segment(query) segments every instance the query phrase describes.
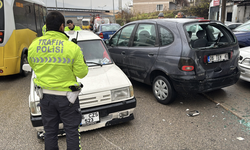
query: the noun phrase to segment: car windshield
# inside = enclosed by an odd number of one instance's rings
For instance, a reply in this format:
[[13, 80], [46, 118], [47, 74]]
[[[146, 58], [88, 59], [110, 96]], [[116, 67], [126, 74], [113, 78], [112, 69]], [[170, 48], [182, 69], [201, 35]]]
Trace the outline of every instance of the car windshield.
[[104, 25], [101, 27], [101, 31], [105, 32], [106, 31], [115, 31], [119, 29], [121, 27], [118, 25]]
[[193, 24], [189, 24], [185, 25], [184, 29], [186, 30], [186, 33], [188, 41], [189, 41], [190, 47], [195, 48], [203, 49], [206, 48], [210, 48], [225, 47], [229, 45], [234, 44], [236, 41], [231, 31], [230, 31], [222, 25], [221, 24], [213, 23], [191, 23]]
[[234, 29], [234, 31], [243, 32], [250, 31], [250, 21], [247, 22], [238, 27]]
[[78, 43], [77, 43], [80, 47], [85, 59], [87, 65], [90, 66], [97, 65], [101, 65], [111, 64], [112, 62], [111, 58], [108, 52], [103, 44], [104, 43], [99, 40], [94, 40], [96, 41], [78, 41]]

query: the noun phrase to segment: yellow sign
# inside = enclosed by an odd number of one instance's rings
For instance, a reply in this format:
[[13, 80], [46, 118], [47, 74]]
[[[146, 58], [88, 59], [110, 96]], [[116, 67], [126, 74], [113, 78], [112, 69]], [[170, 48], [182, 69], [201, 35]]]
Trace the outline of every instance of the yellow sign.
[[0, 10], [2, 8], [3, 4], [1, 0], [0, 1]]

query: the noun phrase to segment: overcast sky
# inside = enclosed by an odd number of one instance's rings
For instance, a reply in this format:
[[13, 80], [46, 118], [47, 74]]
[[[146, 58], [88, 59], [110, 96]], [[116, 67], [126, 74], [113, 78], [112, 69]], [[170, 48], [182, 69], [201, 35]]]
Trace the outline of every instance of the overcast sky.
[[[43, 0], [48, 7], [55, 7], [56, 5], [56, 1], [57, 1], [57, 7], [63, 7], [63, 1], [64, 3], [64, 7], [67, 8], [76, 8], [91, 9], [91, 6], [93, 10], [94, 9], [112, 10], [113, 8], [113, 1], [114, 1], [114, 7], [116, 11], [118, 8], [118, 0], [48, 0]], [[132, 0], [122, 0], [122, 4], [124, 8], [125, 7], [132, 3]]]

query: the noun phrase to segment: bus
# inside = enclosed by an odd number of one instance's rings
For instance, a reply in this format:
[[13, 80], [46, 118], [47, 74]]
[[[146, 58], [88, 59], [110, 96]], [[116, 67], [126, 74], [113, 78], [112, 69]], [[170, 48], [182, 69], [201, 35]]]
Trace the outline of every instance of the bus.
[[83, 19], [82, 20], [82, 29], [85, 30], [89, 30], [90, 28], [90, 18], [85, 18]]
[[41, 0], [0, 0], [0, 76], [4, 76], [16, 74], [20, 74], [23, 76], [27, 76], [28, 72], [23, 70], [22, 65], [28, 63], [27, 56], [28, 48], [32, 41], [37, 37], [42, 36], [42, 28], [45, 23], [45, 19], [47, 14], [47, 9], [44, 2]]

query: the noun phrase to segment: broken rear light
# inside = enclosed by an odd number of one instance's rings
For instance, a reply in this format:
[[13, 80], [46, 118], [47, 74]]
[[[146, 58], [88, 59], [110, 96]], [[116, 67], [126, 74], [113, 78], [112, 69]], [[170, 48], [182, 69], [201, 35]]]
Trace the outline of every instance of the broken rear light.
[[181, 57], [179, 61], [179, 62], [178, 66], [180, 70], [185, 71], [193, 71], [194, 70], [194, 66], [195, 64], [193, 59], [191, 58], [185, 57]]
[[231, 51], [230, 56], [230, 60], [233, 56], [233, 51]]

